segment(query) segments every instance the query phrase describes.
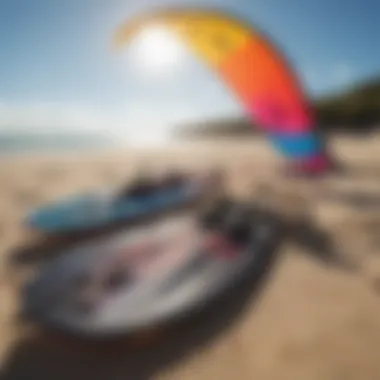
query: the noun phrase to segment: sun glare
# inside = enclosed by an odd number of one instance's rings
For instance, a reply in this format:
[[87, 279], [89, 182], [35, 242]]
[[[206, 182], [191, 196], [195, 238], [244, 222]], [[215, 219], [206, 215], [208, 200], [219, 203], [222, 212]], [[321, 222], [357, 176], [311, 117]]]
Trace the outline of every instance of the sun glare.
[[172, 136], [169, 129], [159, 129], [153, 132], [152, 130], [142, 133], [131, 133], [128, 137], [128, 142], [131, 146], [141, 148], [157, 148], [167, 146], [172, 143]]
[[172, 72], [174, 68], [179, 67], [184, 57], [185, 50], [184, 47], [178, 39], [169, 31], [162, 27], [152, 27], [141, 32], [135, 39], [130, 51], [131, 57], [139, 68], [154, 74], [166, 72]]

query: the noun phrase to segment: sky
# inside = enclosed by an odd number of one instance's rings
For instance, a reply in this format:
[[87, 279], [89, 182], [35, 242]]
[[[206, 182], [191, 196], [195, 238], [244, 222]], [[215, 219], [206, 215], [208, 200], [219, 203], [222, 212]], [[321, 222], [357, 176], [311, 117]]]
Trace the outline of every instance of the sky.
[[116, 136], [157, 134], [169, 125], [215, 116], [241, 114], [243, 110], [233, 95], [201, 61], [184, 52], [180, 65], [166, 67], [166, 71], [156, 71], [128, 58], [114, 53], [111, 48], [111, 38], [116, 28], [124, 21], [155, 6], [183, 4], [216, 6], [243, 16], [268, 34], [281, 47], [296, 70], [309, 96], [318, 96], [342, 88], [379, 72], [380, 60], [378, 16], [380, 12], [380, 3], [376, 0], [223, 0], [186, 1], [182, 0], [61, 0], [0, 0], [0, 129], [25, 131], [50, 130], [104, 130]]

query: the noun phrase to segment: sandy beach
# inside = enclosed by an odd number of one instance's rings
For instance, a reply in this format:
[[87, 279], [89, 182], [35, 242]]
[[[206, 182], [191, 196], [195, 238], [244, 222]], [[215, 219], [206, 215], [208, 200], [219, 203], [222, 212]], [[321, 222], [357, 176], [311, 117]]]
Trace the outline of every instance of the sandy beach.
[[[380, 134], [365, 138], [337, 137], [332, 140], [332, 151], [350, 170], [348, 174], [314, 182], [289, 180], [279, 174], [278, 159], [263, 141], [220, 140], [188, 143], [165, 149], [145, 150], [128, 149], [118, 152], [104, 152], [97, 155], [16, 156], [0, 158], [0, 301], [0, 373], [3, 380], [43, 379], [140, 380], [154, 379], [167, 380], [253, 380], [379, 380], [380, 373]], [[67, 343], [51, 342], [34, 329], [15, 320], [19, 304], [19, 291], [26, 276], [23, 269], [9, 265], [9, 258], [18, 250], [31, 244], [35, 237], [21, 226], [22, 218], [34, 207], [68, 194], [110, 184], [120, 184], [132, 177], [138, 165], [147, 165], [154, 171], [176, 168], [203, 171], [215, 166], [226, 170], [230, 191], [242, 197], [252, 196], [265, 185], [272, 190], [265, 193], [287, 217], [308, 217], [331, 237], [338, 259], [332, 258], [328, 248], [318, 245], [323, 238], [315, 238], [316, 242], [302, 241], [302, 237], [288, 239], [279, 253], [259, 291], [245, 296], [237, 293], [222, 307], [183, 331], [174, 343], [159, 351], [132, 353], [121, 348], [109, 355], [97, 351], [90, 354], [84, 349], [74, 349]]]

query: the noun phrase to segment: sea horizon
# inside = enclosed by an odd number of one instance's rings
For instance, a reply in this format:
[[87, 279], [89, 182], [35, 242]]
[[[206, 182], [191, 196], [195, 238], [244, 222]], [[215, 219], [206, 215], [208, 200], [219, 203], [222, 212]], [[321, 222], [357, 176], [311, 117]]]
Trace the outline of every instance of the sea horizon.
[[36, 132], [4, 130], [0, 132], [0, 155], [39, 153], [60, 153], [82, 151], [88, 151], [108, 149], [113, 147], [125, 145], [127, 141], [99, 131], [79, 132], [72, 131], [64, 132], [46, 132], [40, 131]]

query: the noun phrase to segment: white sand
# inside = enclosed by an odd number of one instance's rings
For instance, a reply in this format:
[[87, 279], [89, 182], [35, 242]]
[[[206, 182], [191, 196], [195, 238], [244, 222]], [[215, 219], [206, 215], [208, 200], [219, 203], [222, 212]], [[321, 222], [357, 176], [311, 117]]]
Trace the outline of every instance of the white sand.
[[[322, 190], [365, 191], [380, 192], [380, 136], [374, 136], [369, 139], [337, 138], [332, 142], [335, 154], [356, 171], [348, 177], [325, 180], [312, 185], [308, 182], [298, 183], [281, 178], [275, 170], [277, 161], [265, 143], [240, 140], [196, 143], [170, 150], [151, 152], [135, 151], [101, 154], [95, 157], [17, 157], [0, 159], [0, 270], [0, 322], [1, 326], [0, 361], [6, 379], [102, 379], [145, 380], [150, 378], [174, 380], [250, 380], [254, 379], [303, 380], [363, 380], [380, 378], [380, 280], [380, 241], [375, 238], [380, 235], [380, 208], [359, 211], [343, 202], [322, 198]], [[310, 212], [319, 225], [330, 230], [344, 260], [355, 265], [355, 271], [351, 272], [323, 264], [306, 250], [289, 243], [282, 253], [259, 299], [245, 310], [230, 328], [220, 333], [206, 345], [197, 348], [164, 366], [151, 367], [145, 362], [146, 375], [128, 373], [125, 356], [106, 362], [77, 359], [70, 349], [49, 348], [48, 344], [31, 341], [25, 343], [29, 333], [13, 320], [18, 306], [18, 290], [24, 275], [6, 266], [6, 259], [17, 246], [28, 243], [29, 236], [22, 229], [20, 222], [27, 211], [40, 204], [70, 193], [113, 182], [122, 182], [133, 174], [137, 164], [147, 163], [156, 171], [172, 166], [204, 170], [214, 165], [226, 168], [232, 191], [244, 195], [262, 183], [268, 183], [274, 193], [268, 195], [277, 201], [287, 216]]]

